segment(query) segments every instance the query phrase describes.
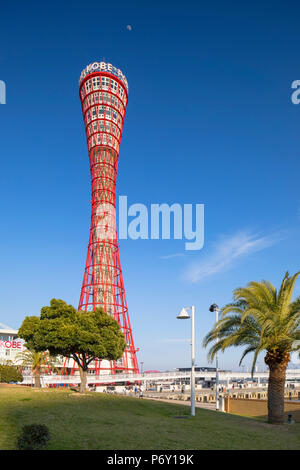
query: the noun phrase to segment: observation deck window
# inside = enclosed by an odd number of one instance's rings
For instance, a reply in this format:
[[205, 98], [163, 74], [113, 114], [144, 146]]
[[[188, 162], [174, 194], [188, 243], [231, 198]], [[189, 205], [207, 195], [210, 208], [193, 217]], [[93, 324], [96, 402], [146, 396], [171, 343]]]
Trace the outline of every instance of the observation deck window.
[[111, 79], [111, 90], [115, 93], [117, 92], [118, 86], [117, 82], [115, 80]]
[[107, 77], [101, 77], [102, 88], [107, 89], [108, 89], [109, 85], [109, 78]]
[[93, 77], [92, 81], [93, 85], [93, 89], [95, 90], [99, 89], [100, 85], [100, 77]]
[[87, 93], [89, 93], [91, 89], [91, 81], [89, 78], [85, 84], [86, 89]]

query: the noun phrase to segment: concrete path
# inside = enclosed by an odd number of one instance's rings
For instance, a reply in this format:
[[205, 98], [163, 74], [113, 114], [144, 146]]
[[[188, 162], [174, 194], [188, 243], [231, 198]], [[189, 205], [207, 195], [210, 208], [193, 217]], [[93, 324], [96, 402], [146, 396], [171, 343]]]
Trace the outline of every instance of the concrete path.
[[[191, 404], [190, 401], [175, 400], [171, 399], [155, 398], [144, 396], [143, 399], [146, 399], [151, 400], [164, 402], [173, 404], [189, 406], [190, 408]], [[204, 409], [215, 410], [215, 403], [206, 403], [196, 402], [195, 405], [195, 407]]]

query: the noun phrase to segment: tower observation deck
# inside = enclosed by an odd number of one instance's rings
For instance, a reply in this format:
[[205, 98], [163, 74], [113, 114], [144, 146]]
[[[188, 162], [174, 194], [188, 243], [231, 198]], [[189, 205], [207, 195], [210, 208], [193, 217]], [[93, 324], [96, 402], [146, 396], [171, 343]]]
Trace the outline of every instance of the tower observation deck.
[[98, 359], [96, 367], [96, 373], [138, 373], [138, 366], [129, 317], [119, 256], [119, 249], [116, 226], [115, 199], [118, 160], [123, 126], [128, 97], [128, 85], [125, 77], [120, 70], [110, 64], [103, 62], [93, 62], [82, 71], [79, 82], [79, 91], [85, 128], [90, 164], [92, 200], [91, 222], [87, 256], [78, 310], [87, 311], [100, 307], [119, 322], [127, 344], [122, 358], [117, 361], [109, 361]]

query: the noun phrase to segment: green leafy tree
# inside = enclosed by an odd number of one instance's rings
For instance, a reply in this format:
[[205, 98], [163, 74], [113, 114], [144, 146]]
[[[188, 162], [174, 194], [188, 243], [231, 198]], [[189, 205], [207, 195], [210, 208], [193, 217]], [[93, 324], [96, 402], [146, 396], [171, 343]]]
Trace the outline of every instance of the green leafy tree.
[[116, 320], [104, 312], [103, 308], [98, 308], [92, 312], [83, 312], [77, 311], [74, 307], [59, 299], [51, 299], [50, 306], [46, 306], [41, 309], [40, 317], [34, 316], [25, 318], [18, 332], [18, 336], [26, 341], [25, 346], [31, 350], [40, 351], [47, 351], [54, 356], [60, 355], [68, 358], [72, 358], [78, 364], [81, 380], [80, 391], [84, 392], [86, 388], [88, 366], [96, 359], [116, 360], [121, 357], [126, 346], [125, 340], [119, 324]]
[[34, 388], [41, 388], [41, 375], [45, 370], [50, 369], [51, 371], [55, 371], [57, 362], [58, 362], [58, 358], [49, 356], [43, 351], [38, 351], [28, 349], [23, 351], [16, 356], [16, 360], [22, 367], [30, 366], [32, 370], [34, 377]]
[[17, 382], [21, 382], [23, 381], [23, 377], [20, 371], [17, 367], [11, 365], [5, 364], [1, 364], [0, 367], [0, 382], [3, 383]]
[[287, 271], [278, 291], [269, 281], [251, 282], [244, 288], [239, 288], [234, 291], [234, 302], [227, 305], [223, 308], [220, 320], [205, 338], [203, 343], [205, 347], [210, 343], [215, 342], [209, 351], [209, 357], [212, 361], [217, 351], [224, 351], [230, 346], [245, 347], [240, 363], [241, 364], [245, 356], [250, 353], [254, 354], [252, 366], [252, 375], [253, 375], [258, 355], [263, 351], [267, 352], [264, 359], [269, 369], [268, 396], [268, 419], [270, 423], [282, 423], [284, 418], [284, 389], [286, 377], [286, 369], [290, 359], [290, 352], [299, 350], [300, 330], [300, 297], [292, 301], [293, 290], [300, 271], [291, 277]]

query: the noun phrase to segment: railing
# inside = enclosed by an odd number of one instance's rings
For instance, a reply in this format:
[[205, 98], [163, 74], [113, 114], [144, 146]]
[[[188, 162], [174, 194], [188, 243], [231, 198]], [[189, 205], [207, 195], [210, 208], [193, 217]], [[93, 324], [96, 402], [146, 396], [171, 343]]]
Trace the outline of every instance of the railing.
[[[169, 372], [142, 373], [138, 374], [103, 374], [99, 375], [89, 374], [87, 376], [87, 384], [104, 384], [125, 382], [129, 382], [133, 383], [138, 382], [154, 382], [160, 380], [174, 380], [190, 378], [190, 371], [183, 372], [175, 371]], [[80, 376], [76, 374], [77, 375], [41, 375], [42, 385], [55, 384], [76, 384], [80, 383]], [[226, 381], [251, 379], [251, 372], [219, 372], [219, 381]], [[196, 379], [200, 377], [207, 381], [214, 381], [216, 376], [216, 372], [209, 372], [197, 371], [195, 374]], [[300, 380], [300, 370], [287, 370], [287, 379], [292, 380]], [[255, 372], [253, 378], [259, 380], [268, 378], [268, 372]], [[33, 383], [34, 378], [31, 374], [27, 376], [24, 376], [23, 384], [28, 385]]]

